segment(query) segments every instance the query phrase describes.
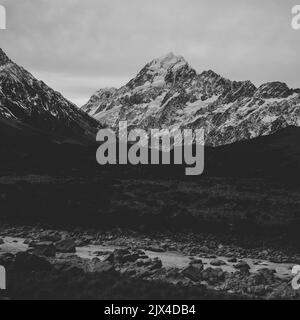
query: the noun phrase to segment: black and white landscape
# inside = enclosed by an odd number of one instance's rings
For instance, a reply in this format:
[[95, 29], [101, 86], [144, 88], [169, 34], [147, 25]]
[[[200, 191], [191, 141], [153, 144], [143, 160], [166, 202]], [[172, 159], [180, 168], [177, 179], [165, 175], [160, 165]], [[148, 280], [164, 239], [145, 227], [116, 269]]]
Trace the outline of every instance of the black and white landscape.
[[[184, 57], [170, 53], [149, 62], [130, 80], [119, 87], [100, 88], [83, 106], [77, 106], [34, 76], [0, 49], [0, 264], [7, 269], [7, 290], [2, 294], [11, 299], [179, 299], [300, 299], [300, 292], [292, 288], [292, 268], [300, 263], [300, 143], [300, 88], [291, 88], [282, 80], [256, 85], [250, 81], [236, 81], [228, 79], [211, 70], [196, 71]], [[156, 166], [99, 166], [96, 161], [96, 134], [100, 128], [109, 128], [117, 132], [119, 122], [127, 120], [130, 128], [150, 129], [205, 129], [205, 170], [202, 176], [187, 177], [181, 165]]]

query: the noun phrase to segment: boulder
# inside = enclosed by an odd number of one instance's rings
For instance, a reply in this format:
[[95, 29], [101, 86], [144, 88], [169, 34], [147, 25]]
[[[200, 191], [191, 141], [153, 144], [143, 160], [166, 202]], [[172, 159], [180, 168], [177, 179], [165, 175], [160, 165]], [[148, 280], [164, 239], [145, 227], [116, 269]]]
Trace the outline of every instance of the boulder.
[[39, 256], [54, 257], [56, 253], [56, 249], [53, 243], [52, 242], [48, 242], [44, 241], [46, 242], [39, 242], [34, 244], [33, 249], [31, 252], [35, 255]]
[[127, 249], [116, 249], [113, 253], [113, 258], [114, 262], [122, 264], [125, 263], [133, 262], [137, 261], [140, 257], [140, 253], [138, 252], [131, 252]]
[[74, 254], [64, 253], [58, 253], [55, 258], [51, 260], [51, 262], [56, 270], [63, 272], [69, 272], [73, 271], [77, 272], [78, 270], [82, 271], [87, 272], [89, 269], [88, 265], [90, 261], [86, 259], [83, 259]]
[[137, 267], [147, 267], [152, 265], [152, 260], [149, 258], [139, 258], [135, 263]]
[[225, 278], [227, 273], [222, 270], [223, 269], [217, 268], [219, 269], [211, 268], [206, 268], [201, 274], [201, 278], [209, 283], [209, 284], [214, 285], [224, 282]]
[[224, 260], [215, 259], [213, 260], [209, 263], [213, 266], [220, 267], [218, 266], [223, 266], [227, 265], [226, 262], [222, 261]]
[[149, 251], [159, 253], [165, 252], [165, 251], [162, 247], [156, 246], [149, 246], [151, 247], [147, 247], [146, 250]]
[[70, 239], [65, 239], [60, 241], [55, 244], [57, 252], [64, 253], [75, 253], [76, 251], [76, 245], [74, 240]]
[[197, 282], [201, 280], [202, 279], [201, 272], [203, 271], [204, 267], [201, 261], [192, 261], [190, 265], [182, 271], [182, 275], [183, 275], [187, 278], [195, 282]]
[[154, 258], [152, 261], [150, 268], [152, 270], [154, 270], [161, 269], [163, 265], [162, 266], [162, 261], [158, 258]]
[[234, 265], [235, 268], [239, 270], [241, 271], [239, 272], [245, 273], [249, 273], [249, 271], [251, 268], [247, 262], [243, 261], [239, 262], [238, 264]]
[[114, 268], [112, 264], [108, 262], [101, 262], [99, 259], [95, 258], [94, 259], [90, 261], [87, 267], [87, 272], [96, 273], [102, 273], [113, 272], [114, 270]]
[[62, 239], [61, 235], [57, 232], [49, 231], [45, 231], [39, 235], [39, 239], [43, 242], [57, 242], [61, 240]]
[[206, 253], [210, 253], [211, 252], [211, 248], [210, 250], [207, 246], [203, 246], [199, 248], [200, 252]]

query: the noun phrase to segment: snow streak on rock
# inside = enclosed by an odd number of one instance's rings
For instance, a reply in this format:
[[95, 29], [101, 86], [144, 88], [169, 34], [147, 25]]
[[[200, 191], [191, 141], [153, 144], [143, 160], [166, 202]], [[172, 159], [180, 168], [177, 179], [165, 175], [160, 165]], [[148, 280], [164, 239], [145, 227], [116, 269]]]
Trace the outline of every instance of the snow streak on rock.
[[193, 129], [204, 128], [206, 132], [206, 143], [215, 146], [222, 145], [271, 134], [282, 128], [292, 125], [300, 127], [300, 89], [296, 90], [290, 89], [285, 83], [273, 82], [264, 84], [258, 88], [249, 81], [230, 81], [210, 70], [199, 74], [187, 63], [183, 57], [170, 53], [165, 56], [154, 60], [149, 63], [127, 84], [119, 89], [113, 88], [101, 89], [92, 96], [90, 100], [82, 109], [98, 120], [103, 124], [107, 125], [113, 129], [117, 129], [119, 121], [127, 120], [131, 128], [142, 128], [148, 130], [153, 128], [170, 129], [180, 129], [189, 128]]
[[0, 120], [12, 120], [17, 123], [30, 126], [35, 129], [52, 136], [59, 141], [77, 143], [84, 143], [95, 140], [97, 129], [100, 127], [97, 121], [89, 116], [72, 103], [66, 99], [59, 93], [51, 89], [44, 83], [36, 79], [27, 71], [10, 60], [4, 52], [0, 49]]

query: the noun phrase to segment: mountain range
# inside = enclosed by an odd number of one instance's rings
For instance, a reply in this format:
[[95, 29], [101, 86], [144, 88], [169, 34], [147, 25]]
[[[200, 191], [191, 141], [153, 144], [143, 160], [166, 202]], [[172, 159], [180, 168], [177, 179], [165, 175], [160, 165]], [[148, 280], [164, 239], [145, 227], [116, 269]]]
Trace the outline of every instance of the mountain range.
[[206, 135], [205, 143], [210, 146], [220, 146], [230, 144], [235, 142], [273, 134], [279, 130], [291, 126], [300, 126], [300, 89], [291, 89], [283, 82], [269, 82], [257, 87], [249, 81], [231, 81], [210, 70], [198, 74], [183, 57], [170, 53], [160, 58], [155, 59], [149, 63], [140, 71], [138, 75], [121, 88], [104, 88], [96, 92], [81, 109], [105, 125], [117, 130], [119, 121], [127, 120], [130, 128], [139, 128], [147, 130], [155, 128], [174, 130], [187, 128], [194, 129], [201, 128], [205, 129]]
[[[95, 156], [96, 149], [95, 140], [97, 130], [104, 125], [116, 128], [119, 120], [128, 120], [132, 128], [140, 126], [146, 129], [158, 128], [198, 128], [204, 126], [207, 130], [207, 140], [205, 173], [209, 175], [225, 176], [264, 176], [298, 178], [300, 173], [300, 153], [299, 144], [300, 134], [299, 121], [300, 91], [291, 89], [281, 82], [268, 83], [257, 88], [250, 82], [232, 82], [209, 70], [198, 75], [182, 57], [177, 57], [172, 54], [152, 61], [132, 80], [125, 86], [119, 89], [102, 89], [96, 93], [84, 107], [80, 109], [44, 83], [36, 79], [27, 71], [10, 60], [4, 52], [0, 49], [0, 168], [4, 170], [44, 170], [70, 169], [95, 171], [99, 167], [96, 163]], [[181, 167], [154, 168], [145, 168], [143, 173], [152, 177], [167, 176], [183, 176]], [[130, 177], [135, 175], [140, 176], [139, 168], [123, 168], [109, 170], [107, 174], [124, 174]]]
[[10, 129], [10, 133], [17, 132], [23, 132], [25, 136], [41, 136], [57, 143], [84, 144], [84, 145], [94, 143], [97, 131], [100, 127], [99, 123], [62, 96], [62, 95], [49, 87], [43, 82], [38, 80], [30, 73], [9, 59], [7, 55], [0, 48], [0, 124], [5, 125], [6, 132]]

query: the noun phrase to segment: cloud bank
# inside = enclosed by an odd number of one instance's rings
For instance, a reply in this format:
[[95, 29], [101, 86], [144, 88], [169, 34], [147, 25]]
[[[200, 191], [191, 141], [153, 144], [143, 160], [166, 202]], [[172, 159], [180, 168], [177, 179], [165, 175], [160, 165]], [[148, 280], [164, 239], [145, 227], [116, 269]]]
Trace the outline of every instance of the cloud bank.
[[94, 91], [102, 87], [123, 85], [131, 78], [149, 61], [170, 51], [182, 55], [198, 72], [209, 69], [233, 80], [250, 80], [258, 85], [264, 82], [281, 80], [293, 87], [300, 87], [299, 71], [300, 67], [300, 33], [291, 28], [291, 9], [294, 4], [293, 0], [230, 0], [224, 1], [216, 0], [64, 0], [0, 0], [7, 10], [7, 30], [0, 32], [0, 45], [11, 58], [28, 69], [35, 75], [79, 105], [85, 103]]

